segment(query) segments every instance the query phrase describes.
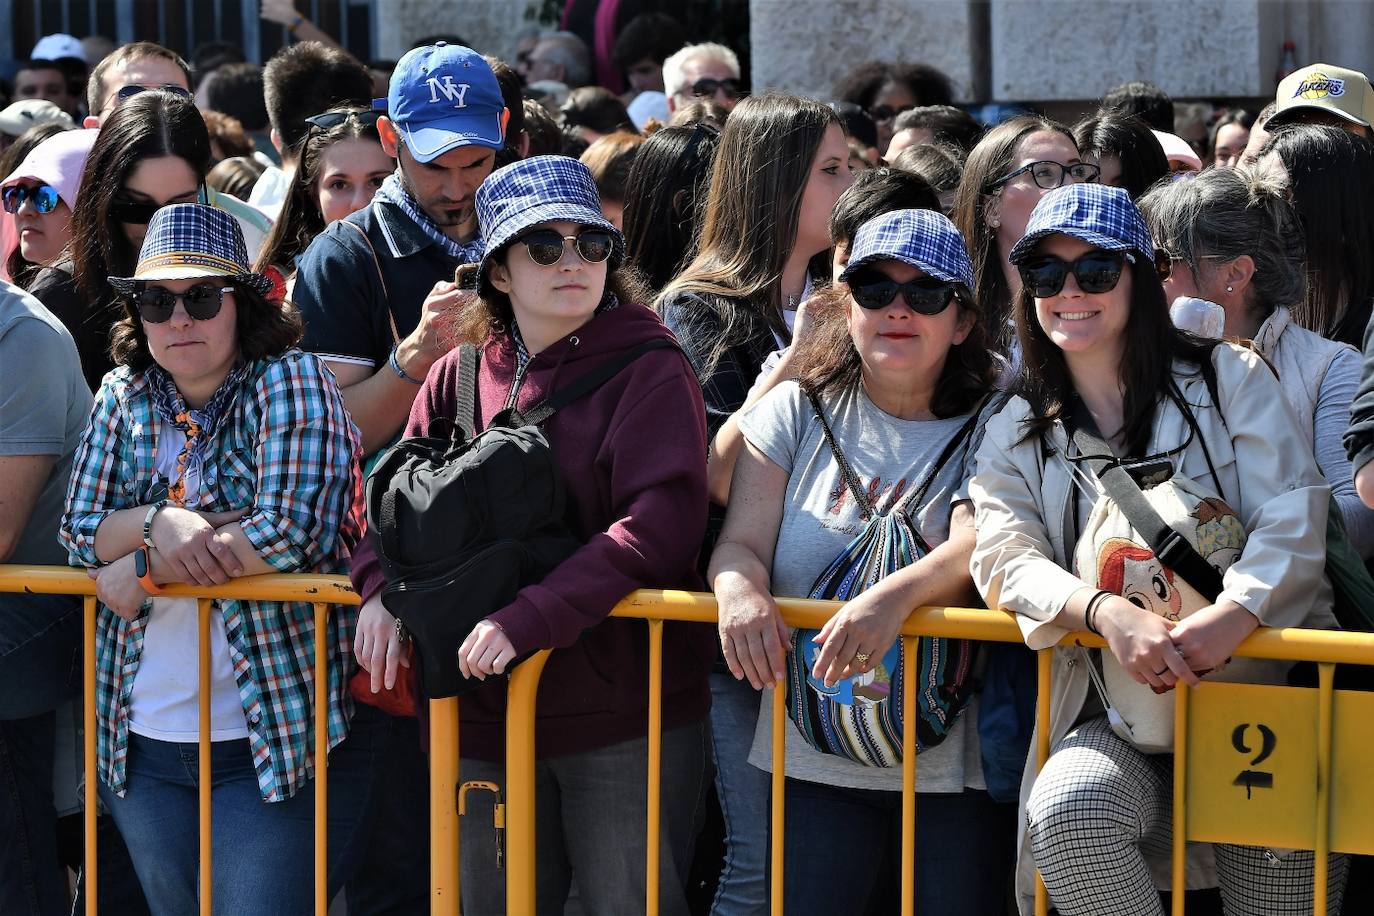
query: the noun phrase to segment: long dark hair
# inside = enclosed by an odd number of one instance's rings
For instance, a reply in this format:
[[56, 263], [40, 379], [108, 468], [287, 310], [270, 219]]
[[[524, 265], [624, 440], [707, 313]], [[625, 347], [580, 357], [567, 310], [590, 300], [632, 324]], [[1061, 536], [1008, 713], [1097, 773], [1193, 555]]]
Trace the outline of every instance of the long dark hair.
[[[814, 328], [798, 343], [797, 364], [802, 367], [799, 382], [804, 390], [820, 395], [833, 391], [842, 391], [861, 382], [862, 361], [848, 328], [848, 309], [854, 306], [847, 285], [838, 284], [809, 299], [807, 309]], [[973, 327], [964, 342], [952, 346], [948, 353], [931, 401], [931, 410], [940, 419], [968, 413], [996, 384], [996, 370], [987, 338], [987, 329], [972, 294], [961, 285], [956, 288], [954, 308], [974, 317]]]
[[1080, 155], [1100, 157], [1106, 155], [1116, 156], [1120, 160], [1121, 172], [1118, 184], [1135, 200], [1159, 180], [1169, 175], [1170, 169], [1164, 150], [1148, 125], [1138, 117], [1119, 111], [1101, 110], [1074, 126], [1073, 132]]
[[659, 303], [682, 293], [709, 296], [720, 311], [723, 330], [706, 362], [711, 367], [727, 349], [743, 343], [749, 310], [765, 319], [775, 332], [787, 338], [780, 287], [782, 273], [795, 243], [804, 192], [813, 161], [828, 128], [840, 122], [832, 109], [817, 101], [787, 95], [770, 93], [743, 99], [728, 117], [716, 154], [699, 239], [699, 250], [691, 262], [661, 293]]
[[[303, 333], [301, 316], [293, 307], [269, 300], [251, 288], [236, 280], [230, 280], [225, 285], [233, 289], [236, 312], [236, 334], [240, 355], [248, 361], [279, 356], [300, 341]], [[123, 303], [123, 315], [111, 329], [111, 353], [116, 364], [128, 366], [136, 372], [146, 370], [154, 363], [140, 319], [131, 301], [126, 298]]]
[[692, 127], [665, 127], [652, 134], [639, 148], [626, 183], [623, 219], [628, 258], [640, 272], [649, 287], [655, 294], [666, 286], [694, 253], [696, 230], [720, 135], [719, 128], [704, 122]]
[[[351, 140], [367, 140], [381, 144], [375, 120], [349, 117], [325, 131], [314, 127], [302, 140], [297, 168], [277, 219], [264, 242], [255, 267], [260, 271], [272, 265], [290, 272], [294, 261], [325, 228], [317, 187], [324, 152], [336, 143]], [[329, 113], [366, 114], [367, 108], [345, 106], [331, 109]]]
[[1338, 127], [1319, 125], [1286, 125], [1275, 130], [1260, 152], [1261, 157], [1273, 152], [1280, 158], [1288, 174], [1288, 186], [1306, 236], [1308, 287], [1306, 299], [1293, 310], [1297, 324], [1328, 337], [1360, 345], [1374, 295], [1374, 184], [1374, 143]]
[[1003, 254], [998, 249], [995, 234], [986, 223], [986, 203], [997, 191], [991, 185], [1010, 170], [1010, 165], [1021, 142], [1031, 134], [1042, 131], [1059, 133], [1073, 143], [1073, 135], [1064, 125], [1039, 115], [1016, 116], [989, 130], [969, 154], [956, 194], [951, 218], [968, 246], [975, 273], [975, 293], [994, 342], [1003, 348], [1007, 342], [1006, 321], [1012, 306], [1012, 292], [1003, 273]]
[[185, 161], [202, 183], [210, 168], [211, 154], [207, 127], [191, 99], [161, 91], [145, 91], [120, 105], [105, 121], [87, 159], [81, 180], [80, 206], [74, 207], [72, 247], [76, 281], [82, 296], [92, 307], [115, 300], [107, 277], [132, 275], [138, 253], [128, 241], [122, 225], [109, 214], [112, 200], [123, 187], [129, 175], [142, 160], [164, 156], [177, 156]]
[[[1124, 394], [1122, 435], [1129, 455], [1144, 455], [1148, 447], [1155, 410], [1160, 398], [1169, 395], [1173, 359], [1182, 359], [1196, 364], [1209, 357], [1210, 345], [1173, 326], [1162, 283], [1151, 262], [1135, 253], [1136, 263], [1127, 265], [1123, 280], [1129, 277], [1129, 314], [1122, 336], [1130, 344], [1124, 348], [1118, 372]], [[1037, 319], [1035, 300], [1029, 289], [1023, 287], [1017, 295], [1014, 308], [1017, 333], [1021, 348], [1022, 370], [1013, 390], [1028, 401], [1033, 416], [1026, 434], [1045, 436], [1055, 421], [1062, 418], [1077, 395], [1062, 350], [1051, 341]]]

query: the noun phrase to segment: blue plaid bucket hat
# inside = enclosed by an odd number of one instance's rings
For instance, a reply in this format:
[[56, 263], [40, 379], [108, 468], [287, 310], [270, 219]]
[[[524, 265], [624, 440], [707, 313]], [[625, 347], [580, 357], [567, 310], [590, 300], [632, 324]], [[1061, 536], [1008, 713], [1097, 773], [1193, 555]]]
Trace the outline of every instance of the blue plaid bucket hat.
[[223, 277], [232, 278], [264, 296], [270, 295], [272, 283], [268, 276], [251, 271], [241, 229], [234, 217], [223, 211], [203, 204], [187, 203], [164, 206], [157, 210], [149, 224], [134, 275], [130, 277], [110, 277], [109, 282], [116, 291], [124, 295], [132, 294], [138, 286], [148, 281]]
[[962, 237], [952, 222], [939, 212], [923, 209], [900, 209], [883, 214], [864, 223], [855, 235], [850, 252], [850, 259], [839, 279], [846, 282], [857, 269], [878, 260], [896, 260], [923, 271], [926, 275], [945, 281], [963, 284], [971, 293], [975, 285], [973, 269]]
[[1125, 189], [1093, 183], [1067, 184], [1046, 194], [1033, 209], [1025, 233], [1012, 249], [1008, 259], [1015, 265], [1028, 258], [1039, 241], [1049, 235], [1062, 234], [1079, 239], [1097, 248], [1109, 251], [1137, 251], [1146, 263], [1152, 263], [1155, 256], [1155, 246], [1142, 214]]
[[483, 276], [493, 257], [519, 235], [533, 227], [553, 221], [567, 221], [604, 230], [612, 235], [614, 247], [609, 266], [613, 269], [623, 260], [625, 247], [622, 233], [603, 217], [598, 191], [590, 170], [577, 160], [561, 156], [539, 156], [515, 162], [492, 173], [479, 187], [475, 200], [480, 232], [485, 244], [478, 275]]

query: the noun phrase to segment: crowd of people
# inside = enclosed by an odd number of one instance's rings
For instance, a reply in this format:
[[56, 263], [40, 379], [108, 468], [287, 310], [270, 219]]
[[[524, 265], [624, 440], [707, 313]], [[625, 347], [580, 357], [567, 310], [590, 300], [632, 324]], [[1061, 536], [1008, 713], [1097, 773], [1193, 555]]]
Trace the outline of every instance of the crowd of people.
[[[440, 652], [473, 687], [461, 701], [461, 779], [504, 783], [506, 674], [537, 649], [554, 649], [539, 686], [536, 738], [537, 912], [636, 913], [646, 898], [649, 634], [642, 622], [608, 615], [638, 587], [714, 591], [719, 625], [670, 623], [663, 629], [660, 911], [741, 916], [769, 911], [769, 846], [781, 844], [787, 913], [892, 913], [899, 901], [904, 730], [917, 731], [916, 908], [924, 914], [1030, 914], [1038, 870], [1060, 915], [1162, 916], [1170, 868], [1173, 688], [1215, 680], [1289, 684], [1289, 665], [1230, 658], [1257, 626], [1339, 627], [1330, 556], [1374, 560], [1374, 179], [1374, 90], [1361, 72], [1319, 63], [1290, 73], [1262, 112], [1220, 107], [1195, 141], [1175, 134], [1174, 102], [1149, 82], [1117, 86], [1073, 126], [1029, 110], [987, 126], [954, 104], [949, 79], [925, 64], [865, 62], [825, 100], [747, 91], [736, 54], [655, 12], [590, 41], [573, 29], [520, 36], [507, 61], [436, 35], [394, 62], [358, 62], [284, 2], [292, 42], [259, 69], [227, 46], [201, 49], [194, 64], [150, 41], [108, 49], [86, 73], [76, 39], [40, 42], [0, 117], [0, 563], [72, 565], [90, 573], [99, 602], [94, 658], [84, 658], [78, 597], [0, 594], [0, 910], [49, 916], [82, 904], [80, 827], [67, 811], [62, 717], [95, 667], [101, 914], [187, 914], [208, 893], [218, 914], [306, 913], [312, 905], [315, 764], [328, 754], [328, 890], [354, 915], [427, 912], [430, 887], [428, 741], [418, 648], [387, 598], [394, 572], [365, 513], [364, 483], [385, 488], [387, 451], [405, 440], [539, 423], [556, 467], [565, 553]], [[1228, 916], [1312, 913], [1314, 853], [1219, 843], [1189, 846], [1187, 886]], [[197, 603], [164, 587], [304, 571], [349, 575], [362, 602], [317, 617], [306, 603], [215, 600], [209, 622], [211, 774], [200, 773]], [[1017, 617], [1025, 647], [927, 638], [910, 660], [896, 634], [912, 608], [929, 605], [1005, 608]], [[463, 912], [505, 912], [495, 797], [473, 793], [461, 824]], [[1036, 651], [1086, 629], [1108, 649], [1055, 649], [1049, 763], [1037, 773], [1032, 744]], [[1367, 862], [1332, 854], [1326, 912], [1363, 912]], [[212, 780], [213, 886], [199, 884], [197, 786]], [[841, 601], [821, 630], [788, 627], [778, 597]], [[785, 765], [785, 832], [770, 836], [770, 771]], [[789, 710], [784, 760], [772, 759], [771, 708], [775, 691]], [[329, 747], [315, 746], [315, 696], [323, 690]], [[916, 708], [905, 708], [906, 663], [919, 674]], [[329, 682], [315, 683], [315, 642], [328, 652]]]

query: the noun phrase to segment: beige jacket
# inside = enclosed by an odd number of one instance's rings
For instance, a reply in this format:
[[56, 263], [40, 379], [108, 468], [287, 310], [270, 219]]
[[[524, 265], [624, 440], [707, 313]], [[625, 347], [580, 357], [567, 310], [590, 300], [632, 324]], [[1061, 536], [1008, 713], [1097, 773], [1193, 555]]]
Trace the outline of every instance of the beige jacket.
[[[1265, 626], [1333, 627], [1331, 588], [1325, 577], [1325, 532], [1330, 493], [1280, 384], [1256, 352], [1223, 343], [1213, 353], [1221, 410], [1214, 406], [1202, 374], [1193, 367], [1175, 363], [1174, 377], [1198, 424], [1228, 504], [1236, 509], [1249, 535], [1243, 554], [1223, 576], [1223, 596], [1249, 609]], [[970, 567], [975, 583], [989, 605], [1016, 612], [1028, 647], [1039, 649], [1056, 645], [1067, 631], [1051, 622], [1083, 582], [1071, 572], [1072, 545], [1064, 544], [1073, 491], [1064, 426], [1056, 424], [1044, 448], [1039, 439], [1023, 440], [1023, 424], [1029, 417], [1029, 404], [1017, 396], [989, 422], [977, 459], [977, 472], [970, 485], [978, 536]], [[1051, 747], [1060, 741], [1074, 723], [1088, 694], [1089, 678], [1072, 647], [1054, 652], [1054, 684], [1051, 697]], [[1167, 398], [1156, 412], [1150, 452], [1174, 451], [1182, 472], [1210, 488], [1211, 478], [1201, 443], [1192, 437], [1182, 412]], [[1018, 865], [1018, 898], [1022, 913], [1033, 912], [1034, 869], [1021, 817]], [[1188, 886], [1216, 886], [1209, 848], [1189, 858]], [[1021, 805], [1026, 803], [1036, 774], [1032, 755], [1023, 778]], [[1161, 887], [1168, 887], [1168, 862], [1152, 863]]]

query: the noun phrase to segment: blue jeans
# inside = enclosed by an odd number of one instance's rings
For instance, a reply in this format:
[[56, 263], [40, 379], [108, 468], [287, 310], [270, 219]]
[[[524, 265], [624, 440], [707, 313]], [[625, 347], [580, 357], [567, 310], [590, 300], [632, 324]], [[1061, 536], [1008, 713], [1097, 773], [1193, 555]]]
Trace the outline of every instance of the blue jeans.
[[[270, 803], [262, 801], [247, 738], [212, 744], [212, 810], [213, 908], [217, 916], [295, 916], [313, 911], [313, 860], [314, 782], [307, 782], [291, 799]], [[130, 733], [126, 795], [120, 799], [102, 782], [99, 793], [122, 833], [154, 916], [177, 916], [198, 911], [198, 749], [195, 743], [162, 742]], [[382, 745], [383, 713], [359, 703], [347, 739], [330, 753], [328, 763], [330, 811], [328, 830], [329, 896], [333, 897], [355, 865], [373, 805], [373, 779]]]
[[[901, 793], [837, 787], [788, 778], [785, 791], [784, 912], [793, 913], [887, 914], [898, 911], [900, 901]], [[914, 911], [942, 916], [998, 916], [1006, 911], [1007, 892], [1014, 865], [1017, 804], [997, 804], [983, 791], [967, 790], [961, 794], [918, 794]]]
[[[583, 753], [544, 759], [536, 762], [536, 913], [562, 914], [571, 888], [575, 888], [581, 911], [596, 916], [645, 912], [647, 739], [642, 738]], [[660, 867], [660, 912], [667, 916], [687, 916], [684, 883], [695, 837], [696, 815], [707, 790], [707, 728], [705, 722], [664, 732], [662, 741]], [[468, 795], [467, 813], [461, 820], [461, 891], [464, 916], [494, 916], [505, 913], [505, 872], [496, 866], [491, 793], [474, 791]], [[460, 762], [460, 780], [489, 780], [505, 786], [503, 764], [464, 758]]]
[[66, 913], [68, 896], [65, 874], [58, 857], [57, 820], [52, 791], [54, 759], [55, 709], [76, 693], [81, 683], [81, 599], [65, 596], [0, 594], [0, 735], [0, 913], [40, 916]]
[[716, 789], [725, 826], [725, 850], [723, 866], [712, 910], [713, 916], [764, 916], [768, 911], [768, 891], [765, 872], [768, 858], [768, 822], [770, 775], [748, 763], [760, 709], [760, 692], [729, 674], [713, 671], [710, 675], [712, 706], [710, 717]]
[[403, 916], [428, 912], [430, 888], [429, 770], [427, 757], [421, 747], [419, 721], [413, 717], [393, 717], [377, 711], [388, 737], [378, 760], [372, 820], [365, 827], [365, 848], [353, 873], [348, 877], [345, 891], [349, 916]]

